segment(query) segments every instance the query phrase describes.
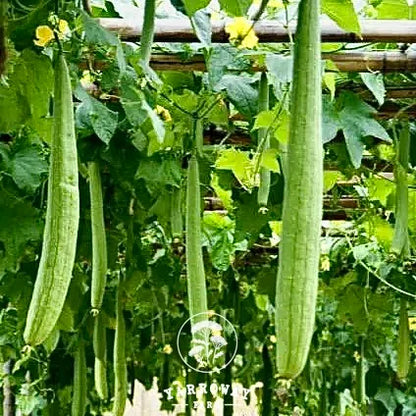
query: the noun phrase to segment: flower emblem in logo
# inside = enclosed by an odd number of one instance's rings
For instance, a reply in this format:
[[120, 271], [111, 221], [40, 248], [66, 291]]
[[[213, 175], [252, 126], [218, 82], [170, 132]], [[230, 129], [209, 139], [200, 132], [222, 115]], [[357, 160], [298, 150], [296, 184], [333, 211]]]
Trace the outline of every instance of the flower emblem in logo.
[[196, 314], [189, 318], [181, 327], [178, 333], [177, 340], [177, 346], [178, 352], [183, 362], [192, 370], [203, 373], [218, 373], [229, 365], [233, 360], [237, 352], [238, 346], [238, 340], [236, 330], [229, 320], [222, 316], [212, 312]]

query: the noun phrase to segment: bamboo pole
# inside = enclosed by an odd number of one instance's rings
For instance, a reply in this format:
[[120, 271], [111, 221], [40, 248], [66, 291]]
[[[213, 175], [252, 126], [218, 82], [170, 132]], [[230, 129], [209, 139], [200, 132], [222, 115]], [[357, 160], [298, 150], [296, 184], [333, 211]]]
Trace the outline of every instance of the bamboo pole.
[[[416, 20], [361, 20], [361, 35], [346, 32], [340, 28], [333, 22], [328, 19], [324, 19], [321, 24], [322, 42], [344, 42], [349, 43], [372, 42], [391, 42], [416, 43]], [[161, 19], [156, 22], [155, 42], [199, 42], [188, 19]], [[289, 40], [288, 32], [295, 33], [296, 22], [290, 23], [287, 30], [281, 22], [273, 20], [263, 20], [256, 23], [254, 28], [261, 43], [285, 42]], [[140, 39], [142, 28], [141, 23], [133, 19], [107, 18], [99, 18], [99, 22], [102, 27], [118, 34], [122, 40], [136, 41]], [[212, 22], [212, 41], [219, 43], [228, 43], [229, 36], [225, 31], [226, 22]]]
[[[346, 72], [368, 72], [379, 71], [384, 73], [397, 72], [416, 72], [416, 53], [407, 53], [396, 51], [385, 52], [371, 51], [345, 51], [341, 53], [326, 53], [322, 55], [322, 59], [333, 61], [339, 71]], [[154, 54], [151, 59], [151, 65], [154, 70], [159, 71], [179, 71], [183, 72], [196, 71], [206, 71], [206, 65], [203, 55], [197, 55], [185, 60], [180, 55]], [[253, 62], [252, 71], [263, 71], [265, 68]]]

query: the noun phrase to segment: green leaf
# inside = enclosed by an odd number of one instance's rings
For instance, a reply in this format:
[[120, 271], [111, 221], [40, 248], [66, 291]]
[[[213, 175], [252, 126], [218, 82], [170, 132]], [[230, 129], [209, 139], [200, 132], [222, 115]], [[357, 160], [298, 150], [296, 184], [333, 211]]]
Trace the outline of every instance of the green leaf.
[[21, 260], [25, 252], [25, 248], [30, 242], [34, 243], [39, 241], [41, 237], [43, 226], [40, 216], [40, 212], [27, 202], [11, 198], [3, 194], [0, 199], [0, 270], [0, 275], [6, 270], [17, 271]]
[[43, 154], [43, 148], [37, 144], [31, 143], [25, 138], [19, 136], [17, 140], [10, 145], [4, 143], [0, 143], [0, 154], [3, 158], [3, 162], [0, 162], [0, 169], [11, 176], [13, 180], [19, 188], [31, 194], [33, 194], [41, 183], [44, 175], [48, 170], [48, 165]]
[[346, 31], [355, 33], [360, 34], [361, 31], [360, 26], [356, 12], [355, 13], [353, 2], [350, 0], [323, 0], [322, 7], [324, 13], [328, 15], [338, 26]]
[[221, 151], [215, 165], [216, 169], [231, 170], [236, 178], [244, 188], [249, 189], [253, 188], [253, 163], [249, 156], [249, 152], [246, 152], [232, 148], [230, 149], [225, 149]]
[[292, 81], [293, 75], [293, 58], [290, 56], [285, 56], [278, 54], [268, 54], [266, 57], [266, 66], [271, 76], [272, 76], [282, 83], [288, 83]]
[[241, 114], [249, 119], [254, 118], [257, 113], [257, 103], [258, 93], [256, 89], [251, 86], [252, 80], [245, 77], [234, 75], [225, 75], [217, 85], [216, 87], [216, 91], [225, 90], [230, 100]]
[[284, 111], [279, 117], [278, 121], [277, 122], [277, 126], [274, 133], [274, 136], [279, 143], [285, 145], [287, 144], [289, 137], [289, 132], [290, 116], [288, 112]]
[[339, 117], [344, 135], [347, 147], [353, 166], [357, 169], [360, 165], [364, 149], [364, 145], [362, 141], [365, 137], [370, 136], [376, 137], [386, 141], [392, 142], [386, 130], [374, 119], [375, 109], [361, 100], [356, 94], [349, 92], [343, 92], [340, 97], [340, 101], [342, 108], [339, 113]]
[[332, 189], [336, 183], [340, 180], [344, 178], [344, 175], [339, 171], [324, 171], [324, 191], [325, 193]]
[[372, 176], [366, 180], [366, 184], [368, 191], [368, 195], [370, 200], [378, 200], [383, 206], [387, 208], [387, 204], [388, 198], [395, 190], [395, 183], [378, 176]]
[[166, 159], [162, 159], [158, 156], [154, 156], [153, 158], [142, 160], [136, 174], [136, 179], [144, 179], [148, 190], [153, 195], [159, 194], [164, 187], [169, 186], [179, 187], [181, 182], [181, 177], [182, 171], [180, 161], [177, 159], [172, 158]]
[[81, 102], [76, 111], [76, 116], [77, 120], [82, 120], [84, 126], [89, 125], [98, 137], [106, 144], [108, 144], [113, 136], [117, 127], [118, 121], [118, 113], [109, 109], [99, 101], [90, 95], [79, 85], [76, 90], [75, 93], [77, 97]]
[[207, 58], [207, 66], [208, 74], [211, 86], [214, 89], [218, 83], [228, 70], [240, 71], [251, 68], [250, 61], [239, 52], [237, 48], [233, 47], [229, 44], [221, 45], [216, 45], [211, 50]]
[[358, 285], [354, 284], [350, 284], [345, 288], [339, 299], [338, 313], [341, 317], [345, 316], [351, 320], [357, 333], [364, 333], [367, 329], [369, 324], [366, 313], [365, 304], [365, 297], [364, 288]]
[[269, 296], [264, 294], [255, 294], [255, 302], [258, 309], [265, 312], [266, 311], [267, 311], [269, 303]]
[[395, 410], [397, 406], [396, 397], [395, 399], [394, 391], [390, 388], [392, 387], [383, 386], [378, 389], [376, 395], [375, 393], [374, 399], [381, 402], [389, 412], [392, 416]]
[[208, 247], [208, 251], [210, 255], [213, 266], [217, 269], [225, 272], [229, 267], [232, 261], [232, 256], [235, 250], [234, 245], [234, 222], [229, 217], [213, 212], [205, 212], [203, 218], [202, 224], [203, 234], [203, 240], [202, 245]]
[[183, 0], [184, 5], [188, 16], [192, 16], [193, 15], [199, 10], [204, 8], [208, 6], [210, 2], [210, 0]]
[[143, 93], [136, 88], [133, 84], [125, 83], [122, 88], [122, 94], [121, 101], [123, 108], [126, 113], [127, 118], [131, 125], [140, 129], [145, 134], [147, 134], [144, 123], [148, 121], [156, 135], [158, 142], [162, 143], [165, 136], [165, 127], [163, 122], [148, 104]]
[[260, 166], [269, 170], [273, 172], [280, 172], [280, 167], [277, 159], [278, 151], [277, 149], [271, 148], [270, 149], [266, 149], [262, 152], [260, 160]]
[[253, 128], [253, 130], [263, 128], [269, 128], [273, 123], [275, 121], [276, 115], [275, 111], [271, 110], [264, 110], [266, 111], [261, 111], [256, 117], [255, 122]]
[[335, 101], [331, 100], [328, 95], [324, 94], [323, 96], [322, 119], [322, 130], [323, 142], [324, 144], [329, 142], [335, 138], [338, 132], [342, 127], [339, 118], [337, 110], [335, 105]]
[[[409, 3], [405, 0], [382, 0], [376, 8], [378, 19], [414, 19], [416, 15], [416, 3], [409, 7]], [[382, 24], [382, 22], [379, 23]]]
[[108, 31], [101, 26], [96, 19], [91, 18], [85, 11], [81, 11], [81, 19], [84, 31], [85, 37], [85, 42], [93, 44], [99, 44], [115, 46], [119, 45], [119, 39], [112, 33]]
[[236, 211], [235, 209], [236, 223], [235, 241], [240, 242], [244, 240], [248, 240], [248, 246], [250, 246], [256, 242], [261, 231], [264, 227], [268, 227], [268, 223], [270, 220], [270, 211], [264, 213], [260, 213], [257, 201], [257, 197], [255, 193], [247, 194], [249, 193], [244, 193], [235, 201]]
[[375, 237], [381, 246], [383, 246], [387, 249], [391, 248], [392, 239], [393, 241], [394, 228], [389, 222], [384, 219], [377, 216], [375, 216], [371, 218], [370, 217], [369, 221], [364, 224], [364, 226], [368, 234]]
[[9, 86], [2, 84], [0, 86], [0, 114], [7, 114], [7, 117], [0, 117], [0, 131], [5, 133], [20, 129], [23, 126], [28, 126], [38, 133], [43, 140], [49, 141], [51, 134], [52, 120], [49, 116], [50, 99], [53, 89], [53, 72], [50, 59], [43, 55], [38, 55], [34, 52], [30, 50], [24, 50], [21, 55], [17, 60], [13, 72], [10, 76], [8, 82]]
[[360, 73], [361, 78], [367, 87], [372, 93], [378, 102], [380, 106], [384, 103], [385, 96], [386, 90], [385, 88], [383, 74], [379, 74], [367, 72], [365, 73]]
[[252, 3], [252, 0], [219, 0], [221, 8], [224, 11], [228, 14], [232, 16], [245, 16], [249, 8]]
[[205, 10], [198, 10], [191, 19], [192, 24], [195, 32], [198, 38], [201, 42], [203, 47], [207, 47], [211, 45], [211, 39], [212, 31], [210, 14]]

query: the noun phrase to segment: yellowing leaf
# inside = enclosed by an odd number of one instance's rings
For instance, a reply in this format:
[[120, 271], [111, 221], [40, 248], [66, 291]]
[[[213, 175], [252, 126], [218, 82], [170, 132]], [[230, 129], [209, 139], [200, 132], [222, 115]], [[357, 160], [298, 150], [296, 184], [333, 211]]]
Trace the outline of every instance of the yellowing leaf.
[[271, 110], [264, 110], [266, 111], [261, 111], [256, 117], [256, 118], [253, 129], [254, 130], [262, 128], [269, 128], [273, 123], [275, 121], [276, 115], [275, 111]]
[[254, 171], [253, 163], [249, 156], [249, 153], [234, 149], [226, 149], [221, 152], [219, 157], [216, 162], [216, 169], [231, 170], [236, 178], [245, 189], [250, 189], [254, 186], [253, 179], [253, 169]]
[[365, 224], [365, 228], [368, 234], [376, 237], [377, 241], [381, 244], [386, 247], [390, 247], [393, 238], [394, 230], [392, 225], [385, 220], [376, 216]]
[[227, 190], [221, 187], [219, 181], [218, 175], [214, 174], [212, 174], [211, 182], [211, 186], [216, 194], [220, 199], [224, 205], [224, 206], [227, 210], [232, 211], [233, 207], [232, 195], [232, 191], [231, 190]]
[[277, 159], [278, 150], [273, 148], [271, 148], [263, 151], [261, 155], [260, 162], [260, 166], [265, 168], [273, 172], [279, 172], [280, 168]]
[[332, 72], [326, 72], [323, 77], [323, 80], [326, 86], [330, 92], [331, 99], [332, 101], [335, 97], [336, 87], [335, 81], [336, 77], [336, 74]]
[[275, 138], [282, 144], [287, 144], [289, 137], [289, 119], [290, 121], [289, 115], [287, 112], [283, 112], [280, 116], [278, 122], [278, 126], [275, 131]]
[[344, 178], [344, 176], [341, 172], [337, 171], [325, 171], [324, 174], [324, 191], [325, 193], [332, 189], [336, 182]]
[[368, 188], [369, 198], [372, 200], [379, 200], [382, 205], [385, 206], [387, 205], [387, 199], [390, 194], [395, 191], [395, 184], [383, 178], [378, 177], [374, 176], [365, 181]]

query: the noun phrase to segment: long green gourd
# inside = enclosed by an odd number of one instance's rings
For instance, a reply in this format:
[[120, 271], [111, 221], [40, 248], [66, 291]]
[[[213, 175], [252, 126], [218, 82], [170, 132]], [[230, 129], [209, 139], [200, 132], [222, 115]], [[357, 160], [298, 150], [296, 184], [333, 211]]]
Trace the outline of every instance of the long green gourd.
[[400, 134], [399, 141], [397, 145], [397, 150], [396, 161], [394, 169], [394, 173], [396, 185], [395, 227], [391, 250], [402, 257], [407, 257], [409, 254], [408, 215], [408, 182], [407, 177], [409, 160], [410, 138], [410, 123], [407, 121], [402, 127]]
[[410, 331], [408, 319], [407, 301], [403, 297], [400, 301], [399, 331], [398, 347], [397, 354], [397, 377], [401, 380], [406, 379], [409, 371], [410, 365], [410, 348], [411, 344], [410, 335]]
[[51, 145], [47, 208], [41, 258], [33, 293], [29, 308], [24, 335], [25, 342], [32, 346], [40, 344], [47, 338], [52, 331], [62, 310], [72, 276], [72, 271], [75, 259], [79, 218], [78, 167], [71, 84], [67, 65], [64, 57], [61, 52], [56, 59], [54, 87], [54, 111], [53, 134]]
[[106, 400], [108, 396], [107, 375], [107, 348], [106, 327], [103, 318], [102, 313], [99, 313], [94, 319], [93, 346], [95, 358], [94, 365], [94, 382], [97, 393], [101, 400]]
[[87, 400], [87, 369], [85, 353], [85, 348], [83, 340], [79, 340], [74, 356], [74, 366], [73, 389], [73, 394], [71, 408], [71, 416], [84, 416], [86, 408]]
[[144, 17], [142, 34], [141, 43], [140, 53], [142, 61], [146, 66], [149, 65], [151, 55], [152, 47], [154, 36], [155, 22], [156, 0], [145, 0], [145, 6]]
[[[188, 296], [190, 317], [207, 311], [207, 299], [205, 275], [201, 242], [201, 221], [200, 216], [201, 212], [200, 199], [199, 166], [196, 154], [194, 152], [189, 161], [187, 179], [186, 208], [186, 260], [188, 283]], [[194, 324], [205, 319], [204, 315], [200, 315], [191, 321]]]
[[365, 338], [362, 336], [360, 336], [359, 341], [360, 346], [359, 359], [356, 364], [355, 397], [362, 414], [366, 414], [366, 377], [365, 354]]
[[[408, 182], [407, 177], [408, 171], [410, 142], [410, 124], [407, 119], [401, 129], [399, 139], [399, 143], [397, 143], [396, 161], [394, 171], [396, 186], [396, 191], [395, 222], [394, 233], [391, 250], [403, 259], [410, 255], [410, 249], [408, 227]], [[400, 303], [399, 326], [399, 331], [397, 349], [397, 376], [401, 381], [407, 378], [410, 365], [410, 333], [408, 320], [407, 301], [402, 297]]]
[[173, 239], [177, 239], [181, 240], [183, 235], [183, 225], [182, 202], [182, 188], [174, 188], [171, 194], [170, 209], [170, 216], [171, 232]]
[[302, 372], [307, 360], [314, 327], [318, 281], [323, 185], [323, 156], [321, 132], [321, 100], [320, 13], [320, 0], [300, 0], [298, 20], [294, 50], [294, 73], [291, 100], [290, 132], [288, 145], [282, 221], [282, 233], [279, 251], [279, 264], [276, 287], [276, 310], [275, 317], [277, 344], [277, 369], [280, 376], [286, 378], [295, 378]]
[[123, 314], [122, 289], [121, 283], [120, 282], [117, 290], [116, 311], [116, 325], [114, 345], [113, 355], [114, 377], [114, 393], [113, 412], [113, 416], [123, 416], [126, 404], [127, 396], [127, 377], [126, 354], [126, 333], [125, 322]]
[[[270, 170], [264, 167], [260, 167], [260, 180], [257, 199], [259, 207], [266, 207], [268, 202], [270, 187], [271, 174]], [[269, 92], [267, 74], [263, 72], [261, 75], [259, 89], [259, 103], [258, 107], [259, 113], [263, 111], [269, 110]], [[270, 148], [270, 140], [268, 136], [268, 128], [260, 128], [258, 134], [258, 142], [260, 146], [262, 143], [262, 152]]]
[[[195, 331], [196, 324], [208, 319], [207, 314], [208, 309], [207, 302], [207, 293], [202, 248], [201, 221], [201, 201], [199, 175], [199, 168], [198, 155], [202, 153], [202, 121], [196, 120], [194, 124], [194, 131], [195, 147], [190, 158], [187, 173], [186, 210], [186, 262], [189, 311], [191, 319], [191, 328], [193, 335], [192, 340], [193, 344], [204, 344], [208, 348], [208, 335], [207, 331]], [[205, 350], [205, 354], [202, 358], [207, 359], [209, 352]]]
[[101, 308], [105, 290], [106, 283], [107, 263], [107, 252], [106, 235], [103, 208], [103, 200], [101, 180], [99, 162], [90, 162], [88, 165], [90, 198], [91, 206], [92, 249], [92, 273], [91, 296], [91, 306], [96, 315]]

